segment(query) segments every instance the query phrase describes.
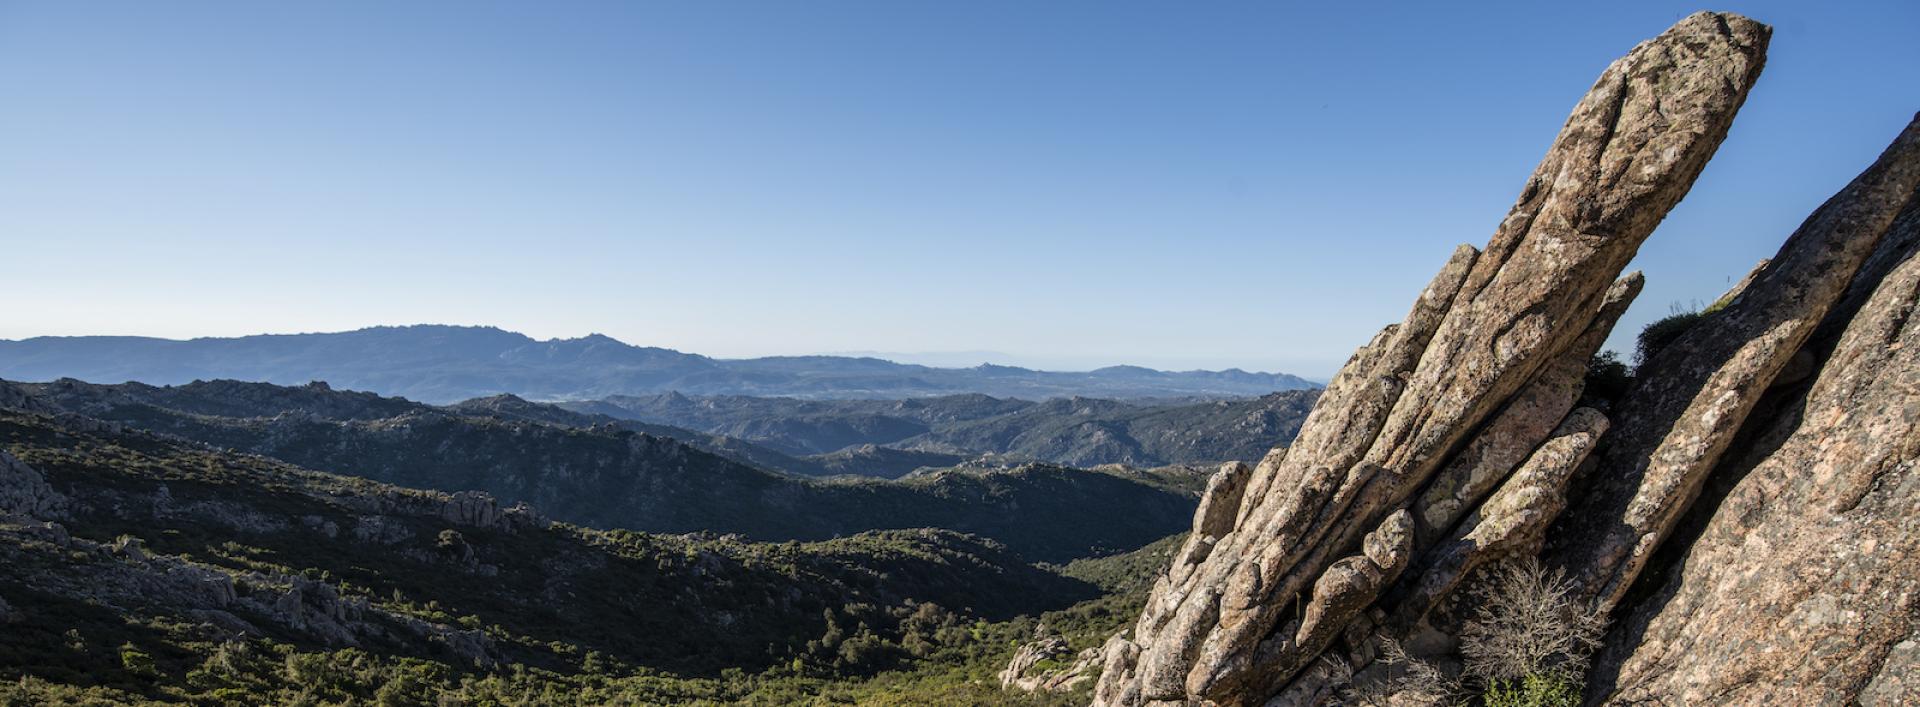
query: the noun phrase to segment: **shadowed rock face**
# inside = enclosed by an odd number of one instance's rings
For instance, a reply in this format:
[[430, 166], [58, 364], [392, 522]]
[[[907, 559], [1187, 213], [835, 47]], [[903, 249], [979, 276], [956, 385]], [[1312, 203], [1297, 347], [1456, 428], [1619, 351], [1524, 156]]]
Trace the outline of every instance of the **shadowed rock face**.
[[1672, 704], [1920, 704], [1920, 698], [1920, 474], [1920, 326], [1910, 318], [1920, 299], [1920, 198], [1914, 198], [1874, 257], [1899, 264], [1889, 272], [1865, 268], [1853, 284], [1872, 293], [1856, 313], [1842, 308], [1828, 322], [1845, 328], [1810, 388], [1773, 420], [1761, 421], [1756, 449], [1767, 450], [1726, 464], [1714, 473], [1737, 479], [1665, 581], [1621, 618], [1595, 668], [1588, 697], [1622, 703], [1654, 701]]
[[1607, 448], [1593, 475], [1594, 485], [1577, 501], [1583, 512], [1565, 517], [1554, 534], [1557, 545], [1546, 559], [1567, 569], [1579, 582], [1581, 591], [1609, 608], [1619, 601], [1659, 544], [1667, 538], [1771, 382], [1782, 373], [1842, 295], [1920, 183], [1920, 124], [1918, 120], [1897, 138], [1878, 161], [1811, 215], [1774, 257], [1754, 273], [1725, 307], [1704, 317], [1640, 368], [1638, 381], [1614, 414], [1621, 425], [1609, 435]]
[[[1425, 290], [1404, 322], [1387, 328], [1354, 356], [1327, 388], [1290, 449], [1211, 486], [1192, 540], [1151, 596], [1131, 638], [1109, 644], [1095, 702], [1107, 705], [1207, 703], [1258, 704], [1282, 692], [1412, 566], [1423, 566], [1415, 552], [1438, 545], [1456, 556], [1444, 565], [1469, 568], [1478, 561], [1466, 543], [1504, 552], [1533, 548], [1551, 516], [1504, 510], [1521, 498], [1561, 497], [1568, 477], [1586, 456], [1606, 419], [1595, 411], [1580, 411], [1584, 424], [1561, 425], [1578, 396], [1582, 366], [1638, 288], [1638, 279], [1613, 280], [1665, 214], [1684, 195], [1719, 144], [1761, 68], [1769, 29], [1743, 17], [1705, 13], [1689, 17], [1610, 66], [1579, 105], [1483, 252], [1463, 245]], [[1420, 506], [1421, 491], [1438, 475], [1448, 484]], [[1489, 494], [1505, 501], [1492, 512], [1469, 514]], [[1238, 507], [1229, 525], [1220, 507]], [[1517, 464], [1526, 472], [1506, 480]]]

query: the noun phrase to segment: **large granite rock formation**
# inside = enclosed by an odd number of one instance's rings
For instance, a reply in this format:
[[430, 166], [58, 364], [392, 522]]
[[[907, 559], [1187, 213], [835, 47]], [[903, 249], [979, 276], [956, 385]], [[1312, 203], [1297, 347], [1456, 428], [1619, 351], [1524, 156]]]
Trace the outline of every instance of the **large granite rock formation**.
[[1463, 573], [1492, 555], [1536, 548], [1551, 512], [1528, 512], [1558, 496], [1607, 423], [1595, 410], [1572, 411], [1586, 362], [1638, 288], [1637, 276], [1613, 282], [1643, 241], [1686, 192], [1720, 143], [1761, 69], [1769, 29], [1746, 18], [1701, 12], [1611, 64], [1578, 106], [1484, 251], [1462, 246], [1423, 293], [1404, 322], [1381, 331], [1331, 382], [1287, 453], [1271, 455], [1248, 474], [1211, 485], [1191, 541], [1153, 592], [1132, 636], [1108, 643], [1097, 704], [1257, 704], [1285, 693], [1334, 644], [1363, 623], [1410, 620], [1375, 604], [1399, 582], [1419, 582], [1403, 602], [1428, 603], [1457, 579], [1428, 584], [1422, 577]]
[[1818, 209], [1785, 243], [1778, 254], [1745, 280], [1724, 306], [1695, 324], [1639, 367], [1638, 380], [1613, 415], [1621, 424], [1609, 435], [1591, 486], [1577, 501], [1582, 512], [1564, 517], [1549, 559], [1573, 573], [1584, 591], [1608, 609], [1621, 598], [1661, 542], [1666, 540], [1768, 387], [1790, 363], [1842, 295], [1920, 182], [1920, 123], [1903, 132], [1876, 163]]
[[1292, 446], [1251, 467], [1224, 468], [1209, 484], [1190, 539], [1161, 578], [1133, 630], [1107, 642], [1097, 705], [1319, 705], [1361, 692], [1417, 705], [1423, 696], [1389, 678], [1393, 664], [1415, 660], [1434, 677], [1460, 673], [1463, 632], [1492, 582], [1481, 569], [1516, 560], [1562, 585], [1570, 615], [1614, 618], [1585, 687], [1593, 704], [1914, 704], [1920, 696], [1920, 526], [1920, 326], [1909, 326], [1920, 292], [1920, 118], [1724, 299], [1643, 365], [1623, 397], [1579, 408], [1588, 362], [1640, 288], [1638, 274], [1612, 280], [1708, 161], [1760, 70], [1770, 30], [1740, 16], [1696, 13], [1611, 66], [1582, 102], [1484, 252], [1462, 246], [1423, 293], [1406, 319], [1361, 348], [1328, 387]]
[[1894, 265], [1890, 273], [1869, 267], [1854, 278], [1854, 288], [1871, 294], [1854, 312], [1843, 307], [1827, 324], [1842, 330], [1837, 341], [1811, 343], [1812, 357], [1825, 359], [1809, 391], [1776, 390], [1778, 413], [1749, 425], [1748, 451], [1713, 470], [1731, 489], [1722, 496], [1707, 495], [1695, 511], [1705, 526], [1673, 552], [1680, 556], [1662, 583], [1624, 612], [1589, 681], [1592, 701], [1682, 703], [1920, 705], [1920, 423], [1920, 325], [1910, 319], [1920, 295], [1920, 197], [1915, 197], [1883, 241], [1876, 259]]

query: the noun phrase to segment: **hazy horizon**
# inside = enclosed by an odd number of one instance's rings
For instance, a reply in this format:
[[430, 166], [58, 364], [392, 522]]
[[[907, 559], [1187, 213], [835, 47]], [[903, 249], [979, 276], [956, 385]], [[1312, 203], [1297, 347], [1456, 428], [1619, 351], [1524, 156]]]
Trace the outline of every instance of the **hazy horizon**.
[[[29, 303], [0, 320], [0, 339], [53, 335], [233, 336], [437, 322], [491, 325], [544, 339], [602, 332], [628, 343], [730, 358], [871, 350], [939, 357], [1006, 352], [1008, 364], [1053, 369], [1117, 364], [1284, 372], [1324, 380], [1382, 325], [1393, 322], [1457, 243], [1484, 244], [1576, 100], [1610, 60], [1698, 7], [1669, 1], [1607, 6], [1417, 5], [1369, 16], [1336, 8], [1234, 4], [1201, 8], [1098, 4], [568, 6], [331, 4], [301, 8], [212, 3], [184, 6], [0, 3], [0, 231], [10, 259], [0, 298]], [[1920, 6], [1892, 1], [1829, 5], [1734, 1], [1721, 6], [1775, 26], [1768, 68], [1711, 166], [1638, 257], [1649, 284], [1610, 344], [1624, 350], [1639, 327], [1679, 306], [1712, 301], [1866, 164], [1911, 116], [1920, 76], [1872, 67], [1920, 66]]]
[[[969, 368], [988, 364], [1020, 367], [1053, 372], [1084, 372], [1112, 366], [1133, 365], [1168, 371], [1219, 371], [1235, 369], [1251, 372], [1293, 374], [1323, 385], [1331, 372], [1324, 376], [1310, 375], [1283, 368], [1247, 368], [1224, 359], [1205, 357], [1165, 357], [1147, 356], [1132, 360], [1112, 360], [1095, 356], [1045, 356], [1003, 351], [918, 351], [914, 352], [861, 350], [829, 351], [804, 351], [762, 354], [753, 356], [720, 356], [627, 340], [597, 332], [549, 337], [543, 337], [485, 324], [414, 323], [395, 325], [378, 325], [338, 331], [273, 331], [239, 335], [243, 336], [289, 336], [342, 333], [370, 328], [404, 328], [420, 326], [441, 326], [497, 329], [525, 335], [537, 341], [573, 340], [596, 336], [607, 336], [630, 346], [663, 348], [725, 360], [791, 356], [824, 356], [858, 358], [876, 358], [904, 364], [922, 365], [937, 368]], [[69, 335], [57, 334], [1, 340], [14, 341], [37, 338], [117, 338], [121, 337], [161, 339], [175, 341], [240, 338], [231, 336], [173, 337], [138, 335], [94, 334]]]

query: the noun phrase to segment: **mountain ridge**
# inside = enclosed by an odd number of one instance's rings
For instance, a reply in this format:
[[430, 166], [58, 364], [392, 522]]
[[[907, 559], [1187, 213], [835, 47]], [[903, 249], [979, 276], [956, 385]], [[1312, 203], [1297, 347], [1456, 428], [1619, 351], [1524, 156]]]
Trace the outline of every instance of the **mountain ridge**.
[[817, 355], [724, 359], [659, 347], [631, 345], [602, 334], [542, 340], [496, 327], [423, 324], [370, 327], [348, 331], [173, 339], [132, 336], [48, 336], [0, 341], [0, 379], [45, 381], [66, 377], [102, 382], [136, 381], [162, 385], [223, 378], [294, 385], [321, 379], [337, 386], [439, 404], [508, 393], [535, 400], [593, 399], [674, 391], [705, 395], [731, 394], [831, 399], [862, 398], [908, 398], [970, 393], [1037, 400], [1078, 395], [1124, 398], [1173, 397], [1249, 397], [1276, 391], [1317, 388], [1313, 382], [1290, 374], [1241, 371], [1163, 371], [1135, 366], [1113, 366], [1086, 372], [1046, 371], [993, 364], [964, 368], [939, 368], [873, 358]]

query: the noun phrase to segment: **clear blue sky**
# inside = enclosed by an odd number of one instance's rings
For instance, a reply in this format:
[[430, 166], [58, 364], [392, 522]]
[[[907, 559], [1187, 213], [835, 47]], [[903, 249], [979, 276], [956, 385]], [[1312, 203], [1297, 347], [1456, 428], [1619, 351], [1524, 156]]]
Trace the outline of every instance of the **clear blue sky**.
[[[1457, 242], [1484, 243], [1580, 95], [1608, 62], [1699, 6], [1689, 3], [1180, 3], [877, 2], [475, 3], [0, 3], [0, 339], [53, 334], [234, 335], [426, 322], [492, 324], [546, 338], [602, 332], [624, 340], [723, 356], [842, 351], [1002, 351], [1010, 362], [1065, 367], [1127, 362], [1166, 367], [1242, 367], [1327, 376], [1380, 325], [1396, 320]], [[1639, 257], [1650, 284], [1623, 329], [1634, 329], [1677, 304], [1712, 300], [1876, 155], [1920, 105], [1920, 2], [1721, 4], [1776, 26], [1769, 66], [1716, 161]]]

